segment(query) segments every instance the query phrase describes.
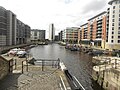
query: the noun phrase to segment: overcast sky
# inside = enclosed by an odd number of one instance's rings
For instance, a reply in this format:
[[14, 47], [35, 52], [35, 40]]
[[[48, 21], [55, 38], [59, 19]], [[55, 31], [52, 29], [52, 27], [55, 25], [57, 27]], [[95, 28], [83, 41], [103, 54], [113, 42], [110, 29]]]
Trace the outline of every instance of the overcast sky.
[[[22, 21], [23, 23], [27, 24], [33, 29], [42, 29], [47, 30], [47, 34], [48, 33], [49, 25], [50, 23], [54, 23], [56, 30], [56, 34], [61, 30], [66, 28], [67, 27], [73, 27], [77, 26], [78, 27], [83, 24], [87, 22], [88, 19], [104, 11], [106, 11], [109, 6], [108, 3], [109, 0], [0, 0], [0, 6], [2, 6], [8, 10], [10, 10], [16, 14], [18, 19]], [[48, 37], [48, 34], [47, 35]]]

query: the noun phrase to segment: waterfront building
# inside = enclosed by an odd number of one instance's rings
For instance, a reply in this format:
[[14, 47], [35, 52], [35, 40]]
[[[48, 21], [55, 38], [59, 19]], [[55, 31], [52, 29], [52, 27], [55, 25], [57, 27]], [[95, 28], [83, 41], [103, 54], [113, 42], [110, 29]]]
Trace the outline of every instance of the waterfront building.
[[58, 41], [59, 40], [59, 36], [57, 35], [55, 35], [55, 41]]
[[76, 27], [67, 27], [67, 28], [63, 30], [63, 37], [62, 37], [64, 41], [65, 42], [71, 44], [77, 44], [78, 40], [78, 29], [80, 28]]
[[6, 10], [6, 9], [0, 6], [0, 46], [11, 45], [16, 45], [16, 15], [12, 12], [10, 10]]
[[94, 43], [94, 45], [102, 48], [105, 48], [106, 34], [106, 16], [107, 18], [106, 13], [107, 15], [106, 11], [103, 12], [93, 17], [88, 20], [88, 35], [89, 35], [91, 36], [88, 36], [88, 40], [89, 38], [91, 44], [91, 42]]
[[12, 11], [8, 10], [7, 10], [4, 8], [0, 6], [0, 46], [7, 46], [20, 44], [24, 44], [30, 42], [30, 27], [22, 22], [16, 18], [16, 16]]
[[120, 49], [119, 46], [120, 48], [120, 0], [112, 0], [108, 3], [110, 6], [107, 11], [107, 37], [106, 44], [106, 48], [116, 49]]
[[31, 31], [31, 41], [44, 41], [45, 39], [45, 30], [33, 29]]
[[88, 32], [88, 23], [86, 23], [80, 26], [80, 29], [79, 34], [80, 32], [79, 37], [80, 41], [78, 42], [81, 44], [88, 44], [89, 45]]
[[31, 30], [30, 26], [29, 26], [25, 24], [21, 21], [17, 19], [17, 23], [16, 36], [16, 44], [25, 44], [30, 42], [30, 30]]
[[60, 31], [58, 37], [59, 41], [62, 41], [63, 31]]
[[88, 22], [80, 26], [80, 30], [78, 34], [79, 38], [78, 39], [79, 43], [87, 45], [91, 45], [89, 46], [93, 45], [98, 47], [105, 48], [106, 34], [106, 12], [105, 11], [89, 19]]
[[0, 46], [2, 46], [6, 45], [7, 31], [7, 13], [6, 9], [0, 6]]
[[54, 41], [55, 39], [55, 28], [53, 23], [49, 25], [49, 39], [50, 41]]
[[31, 42], [30, 38], [31, 34], [30, 31], [31, 33], [31, 27], [29, 25], [25, 25], [25, 43], [30, 43]]
[[25, 43], [25, 24], [19, 20], [17, 18], [17, 36], [16, 34], [17, 38], [16, 37], [17, 40], [17, 44], [20, 44]]

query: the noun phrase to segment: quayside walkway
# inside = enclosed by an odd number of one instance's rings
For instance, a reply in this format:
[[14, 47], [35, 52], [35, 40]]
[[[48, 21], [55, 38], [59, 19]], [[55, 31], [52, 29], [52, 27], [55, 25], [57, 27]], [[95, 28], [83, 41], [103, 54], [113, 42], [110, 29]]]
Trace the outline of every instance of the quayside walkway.
[[54, 65], [54, 64], [47, 66], [46, 67], [44, 62], [44, 68], [43, 66], [35, 65], [30, 64], [26, 62], [26, 58], [19, 58], [15, 56], [2, 56], [7, 59], [8, 58], [14, 58], [16, 63], [13, 69], [13, 73], [8, 74], [4, 79], [0, 80], [0, 90], [71, 90], [71, 89], [67, 81], [66, 76], [65, 76], [63, 71], [59, 68], [55, 66]]

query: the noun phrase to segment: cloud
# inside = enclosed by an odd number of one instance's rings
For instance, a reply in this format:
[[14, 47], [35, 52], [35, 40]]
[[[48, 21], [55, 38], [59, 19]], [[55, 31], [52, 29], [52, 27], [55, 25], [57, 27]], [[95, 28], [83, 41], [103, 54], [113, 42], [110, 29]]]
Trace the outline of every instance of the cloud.
[[82, 13], [84, 14], [88, 13], [92, 11], [94, 12], [102, 9], [106, 6], [106, 0], [91, 0], [91, 2], [90, 2], [83, 7]]

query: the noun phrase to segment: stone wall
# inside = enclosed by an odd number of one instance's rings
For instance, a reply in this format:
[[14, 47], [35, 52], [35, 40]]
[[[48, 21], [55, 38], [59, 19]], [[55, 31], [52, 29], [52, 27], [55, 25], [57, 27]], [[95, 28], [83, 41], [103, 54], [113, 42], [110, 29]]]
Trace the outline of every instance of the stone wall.
[[0, 57], [0, 80], [6, 76], [9, 72], [9, 64], [4, 58]]

